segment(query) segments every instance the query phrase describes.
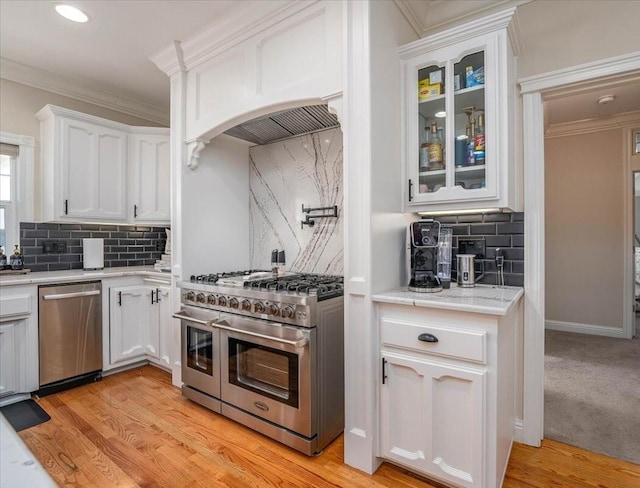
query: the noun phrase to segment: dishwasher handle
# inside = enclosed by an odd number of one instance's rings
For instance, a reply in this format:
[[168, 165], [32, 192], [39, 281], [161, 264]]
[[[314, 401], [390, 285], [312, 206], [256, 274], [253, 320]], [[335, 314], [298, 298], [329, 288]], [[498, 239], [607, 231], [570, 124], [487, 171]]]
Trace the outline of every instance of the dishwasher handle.
[[95, 290], [91, 291], [87, 291], [67, 293], [44, 295], [42, 297], [43, 300], [53, 300], [73, 298], [92, 296], [98, 295], [102, 294], [100, 290]]

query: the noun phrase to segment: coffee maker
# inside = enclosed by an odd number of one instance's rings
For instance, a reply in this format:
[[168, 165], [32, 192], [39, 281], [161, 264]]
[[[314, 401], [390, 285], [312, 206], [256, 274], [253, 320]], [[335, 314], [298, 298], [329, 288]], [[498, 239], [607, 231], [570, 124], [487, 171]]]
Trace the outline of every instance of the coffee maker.
[[437, 273], [438, 255], [440, 232], [440, 223], [432, 219], [423, 219], [410, 224], [407, 231], [407, 266], [410, 278], [408, 289], [411, 291], [428, 293], [443, 291], [442, 283]]

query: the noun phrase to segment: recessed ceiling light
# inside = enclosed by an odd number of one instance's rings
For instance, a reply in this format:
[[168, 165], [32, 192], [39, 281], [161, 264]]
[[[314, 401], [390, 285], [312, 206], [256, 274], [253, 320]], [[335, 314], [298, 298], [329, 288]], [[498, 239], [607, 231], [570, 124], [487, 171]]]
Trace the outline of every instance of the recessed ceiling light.
[[610, 103], [614, 101], [615, 97], [614, 95], [604, 95], [598, 99], [598, 103], [601, 104], [606, 104]]
[[434, 113], [435, 117], [442, 118], [446, 117], [446, 112], [444, 111], [439, 111], [439, 112]]
[[55, 9], [58, 14], [71, 21], [79, 23], [85, 23], [90, 20], [89, 16], [84, 12], [78, 8], [71, 5], [65, 4], [56, 4]]

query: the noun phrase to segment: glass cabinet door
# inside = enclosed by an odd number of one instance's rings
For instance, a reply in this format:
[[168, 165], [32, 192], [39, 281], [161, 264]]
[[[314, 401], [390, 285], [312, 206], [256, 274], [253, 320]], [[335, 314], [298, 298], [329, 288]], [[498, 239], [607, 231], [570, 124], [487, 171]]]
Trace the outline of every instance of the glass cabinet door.
[[463, 56], [460, 61], [454, 64], [454, 123], [455, 147], [454, 156], [455, 174], [454, 185], [465, 190], [473, 190], [485, 187], [485, 129], [486, 125], [485, 104], [485, 57], [483, 51]]
[[446, 184], [446, 154], [445, 150], [446, 128], [445, 90], [446, 68], [438, 65], [432, 65], [419, 70], [418, 75], [418, 125], [419, 155], [418, 159], [419, 169], [419, 193], [431, 193], [436, 192]]

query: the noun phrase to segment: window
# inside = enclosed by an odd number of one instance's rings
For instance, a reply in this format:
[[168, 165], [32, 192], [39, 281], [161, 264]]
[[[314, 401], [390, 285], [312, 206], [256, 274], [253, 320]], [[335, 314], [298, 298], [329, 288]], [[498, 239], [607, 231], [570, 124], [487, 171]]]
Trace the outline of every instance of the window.
[[19, 237], [17, 229], [18, 227], [16, 211], [16, 169], [19, 152], [19, 146], [2, 143], [0, 146], [0, 246], [8, 253], [18, 241]]
[[34, 186], [34, 153], [35, 139], [31, 136], [16, 134], [0, 131], [0, 246], [6, 249], [9, 253], [15, 244], [19, 244], [19, 222], [33, 222], [35, 218], [34, 205], [35, 201]]

